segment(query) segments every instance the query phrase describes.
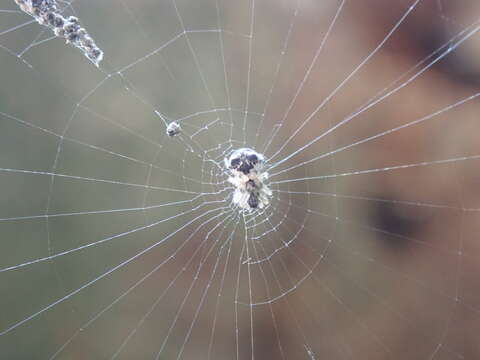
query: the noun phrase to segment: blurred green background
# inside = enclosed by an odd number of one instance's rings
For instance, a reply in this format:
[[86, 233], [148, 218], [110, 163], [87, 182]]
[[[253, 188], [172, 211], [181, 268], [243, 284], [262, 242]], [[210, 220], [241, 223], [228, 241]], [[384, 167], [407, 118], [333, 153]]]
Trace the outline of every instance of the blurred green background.
[[[265, 359], [474, 359], [479, 357], [478, 208], [478, 99], [480, 73], [478, 25], [480, 6], [474, 1], [343, 1], [121, 0], [59, 2], [66, 15], [76, 15], [106, 55], [98, 69], [78, 51], [17, 10], [14, 1], [0, 0], [0, 309], [0, 359], [152, 359]], [[313, 141], [309, 146], [270, 171], [274, 197], [267, 211], [244, 216], [230, 207], [231, 193], [222, 159], [233, 149], [246, 146], [265, 153], [271, 165]], [[183, 133], [173, 139], [165, 135], [165, 122], [180, 121]], [[334, 126], [375, 99], [379, 102], [329, 133]], [[301, 167], [276, 174], [306, 161]], [[307, 160], [332, 152], [314, 162]], [[390, 31], [389, 39], [377, 49]]]

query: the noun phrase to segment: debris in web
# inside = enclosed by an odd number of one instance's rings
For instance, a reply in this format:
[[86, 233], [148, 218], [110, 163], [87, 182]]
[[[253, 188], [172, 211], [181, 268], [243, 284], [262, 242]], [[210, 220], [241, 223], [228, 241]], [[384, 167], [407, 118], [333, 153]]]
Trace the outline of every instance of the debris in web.
[[67, 43], [69, 43], [81, 50], [88, 59], [98, 66], [103, 58], [103, 51], [96, 45], [94, 41], [87, 32], [80, 24], [78, 18], [72, 16], [64, 17], [59, 11], [55, 0], [14, 0], [21, 9], [21, 10], [33, 17], [40, 24], [48, 27], [53, 30], [57, 37], [65, 38]]
[[167, 127], [166, 132], [168, 136], [172, 137], [177, 135], [180, 134], [181, 130], [181, 127], [179, 123], [175, 122], [171, 122]]

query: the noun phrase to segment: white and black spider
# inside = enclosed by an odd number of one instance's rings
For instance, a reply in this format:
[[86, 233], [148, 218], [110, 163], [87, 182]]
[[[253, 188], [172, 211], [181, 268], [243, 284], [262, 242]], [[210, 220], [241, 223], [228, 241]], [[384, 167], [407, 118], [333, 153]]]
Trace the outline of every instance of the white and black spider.
[[264, 156], [249, 148], [241, 148], [232, 152], [224, 161], [229, 174], [228, 180], [235, 188], [232, 201], [237, 206], [242, 209], [251, 210], [258, 208], [265, 208], [269, 203], [272, 192], [265, 183], [268, 178], [268, 174], [265, 170], [265, 160]]

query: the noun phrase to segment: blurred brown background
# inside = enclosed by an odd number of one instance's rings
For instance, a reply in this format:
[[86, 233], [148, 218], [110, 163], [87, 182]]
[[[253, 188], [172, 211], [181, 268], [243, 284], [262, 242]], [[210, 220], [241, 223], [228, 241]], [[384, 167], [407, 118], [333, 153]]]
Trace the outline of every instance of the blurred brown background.
[[[0, 265], [4, 268], [101, 241], [95, 246], [0, 274], [1, 309], [1, 331], [66, 296], [65, 301], [0, 337], [1, 359], [102, 359], [115, 357], [129, 359], [165, 359], [479, 359], [480, 293], [477, 234], [480, 207], [478, 169], [478, 98], [467, 98], [480, 92], [479, 35], [473, 34], [463, 41], [480, 19], [480, 6], [475, 0], [410, 0], [314, 1], [310, 0], [256, 1], [250, 38], [252, 10], [250, 1], [181, 0], [101, 1], [78, 0], [65, 8], [66, 13], [77, 15], [106, 54], [99, 71], [76, 50], [56, 39], [50, 40], [37, 23], [12, 29], [30, 19], [16, 12], [0, 12], [0, 72], [3, 86], [0, 95]], [[217, 208], [230, 205], [225, 173], [206, 158], [221, 162], [229, 147], [248, 146], [265, 153], [271, 165], [312, 142], [307, 148], [270, 171], [274, 196], [270, 209], [247, 222], [247, 230], [233, 211], [216, 218]], [[72, 292], [158, 241], [151, 251], [71, 297]], [[166, 139], [165, 125], [154, 110], [161, 112], [168, 121], [181, 119], [184, 132], [181, 138]], [[376, 103], [329, 133], [334, 126], [377, 99]], [[9, 172], [5, 169], [37, 170], [48, 175]], [[0, 0], [0, 9], [16, 10], [12, 1]], [[21, 55], [31, 68], [11, 53]], [[197, 193], [217, 193], [194, 198]], [[376, 49], [393, 28], [387, 41]]]

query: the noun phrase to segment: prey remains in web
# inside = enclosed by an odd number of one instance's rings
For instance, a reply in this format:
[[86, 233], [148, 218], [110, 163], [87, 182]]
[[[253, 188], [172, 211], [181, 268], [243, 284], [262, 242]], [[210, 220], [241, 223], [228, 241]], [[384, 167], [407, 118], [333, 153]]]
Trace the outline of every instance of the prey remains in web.
[[179, 123], [175, 122], [172, 122], [167, 126], [166, 131], [167, 135], [170, 137], [176, 136], [176, 135], [180, 134], [181, 130], [181, 127]]
[[232, 202], [241, 209], [251, 211], [258, 208], [262, 209], [269, 205], [272, 194], [271, 189], [267, 186], [268, 174], [265, 167], [265, 159], [263, 155], [249, 148], [241, 148], [234, 151], [224, 160], [229, 176], [228, 181], [235, 187]]
[[96, 45], [94, 41], [87, 32], [80, 24], [78, 19], [74, 16], [64, 17], [60, 12], [55, 0], [15, 0], [20, 9], [34, 18], [40, 24], [48, 27], [53, 30], [57, 37], [65, 38], [67, 43], [69, 43], [81, 50], [88, 59], [98, 66], [103, 58], [103, 51]]

